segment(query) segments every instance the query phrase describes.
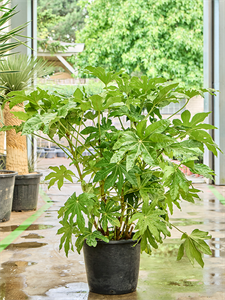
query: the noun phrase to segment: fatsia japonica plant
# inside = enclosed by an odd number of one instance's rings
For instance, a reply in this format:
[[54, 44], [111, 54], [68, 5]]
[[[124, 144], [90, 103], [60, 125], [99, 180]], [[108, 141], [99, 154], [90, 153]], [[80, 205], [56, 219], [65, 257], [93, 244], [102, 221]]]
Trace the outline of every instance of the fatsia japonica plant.
[[[82, 193], [78, 195], [74, 192], [60, 209], [58, 215], [62, 226], [57, 233], [62, 235], [60, 245], [60, 250], [63, 246], [67, 255], [69, 250], [74, 250], [74, 242], [79, 254], [85, 240], [89, 246], [96, 246], [98, 239], [106, 242], [110, 240], [133, 239], [140, 242], [141, 250], [151, 254], [152, 248], [156, 248], [165, 238], [170, 236], [170, 230], [174, 227], [181, 231], [183, 241], [178, 252], [178, 261], [184, 254], [184, 250], [191, 263], [195, 260], [203, 267], [202, 253], [210, 255], [211, 251], [205, 240], [210, 238], [208, 233], [196, 229], [190, 234], [183, 232], [170, 222], [170, 217], [173, 213], [174, 204], [179, 208], [182, 201], [193, 202], [199, 198], [198, 194], [199, 190], [193, 186], [192, 181], [188, 180], [179, 168], [181, 164], [187, 166], [193, 172], [211, 179], [214, 174], [210, 168], [203, 164], [196, 163], [198, 156], [203, 152], [205, 146], [217, 156], [218, 148], [206, 130], [216, 127], [203, 123], [209, 112], [198, 113], [192, 117], [189, 111], [185, 110], [185, 106], [192, 97], [214, 91], [209, 89], [189, 90], [179, 87], [179, 83], [169, 82], [162, 78], [132, 77], [122, 71], [117, 73], [110, 72], [106, 73], [103, 68], [86, 67], [86, 71], [95, 76], [105, 84], [102, 94], [88, 96], [84, 89], [77, 88], [71, 98], [55, 93], [51, 94], [44, 90], [38, 89], [28, 94], [23, 91], [10, 93], [10, 108], [25, 101], [25, 112], [14, 112], [15, 116], [24, 121], [19, 127], [13, 127], [24, 135], [34, 134], [39, 137], [40, 131], [44, 133], [47, 140], [56, 144], [66, 153], [78, 172], [74, 173], [64, 166], [49, 168], [53, 171], [45, 178], [49, 181], [49, 188], [57, 182], [59, 190], [66, 179], [72, 182], [74, 177], [81, 183]], [[160, 110], [172, 102], [178, 102], [185, 98], [187, 103], [178, 111], [183, 111], [180, 118], [176, 118], [176, 113], [163, 119]], [[69, 145], [66, 149], [59, 141], [65, 137]], [[179, 164], [172, 161], [173, 157], [179, 157]], [[3, 130], [12, 129], [5, 126]]]

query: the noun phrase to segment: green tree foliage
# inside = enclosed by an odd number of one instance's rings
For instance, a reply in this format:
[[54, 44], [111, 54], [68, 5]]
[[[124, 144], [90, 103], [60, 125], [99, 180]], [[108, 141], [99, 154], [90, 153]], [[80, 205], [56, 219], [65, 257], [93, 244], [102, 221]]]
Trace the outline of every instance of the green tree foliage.
[[203, 74], [203, 0], [125, 0], [121, 1], [113, 0], [100, 0], [88, 1], [84, 0], [83, 3], [88, 12], [88, 16], [85, 27], [79, 32], [77, 42], [85, 42], [85, 51], [80, 54], [76, 63], [81, 69], [88, 65], [102, 66], [108, 70], [118, 70], [124, 67], [129, 74], [133, 72], [145, 74], [150, 77], [162, 76], [168, 79], [175, 79], [191, 86], [202, 85]]
[[39, 38], [44, 39], [51, 39], [59, 41], [70, 42], [74, 42], [76, 39], [76, 31], [81, 29], [84, 24], [85, 10], [80, 7], [77, 0], [56, 0], [52, 1], [38, 0], [38, 32]]

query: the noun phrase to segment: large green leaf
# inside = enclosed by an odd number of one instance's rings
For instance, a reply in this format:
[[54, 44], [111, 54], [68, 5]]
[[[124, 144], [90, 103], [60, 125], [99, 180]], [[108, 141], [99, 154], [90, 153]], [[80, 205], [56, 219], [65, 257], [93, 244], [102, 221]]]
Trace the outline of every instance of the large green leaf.
[[149, 146], [149, 142], [147, 139], [146, 141], [142, 140], [132, 132], [127, 131], [127, 132], [122, 133], [118, 141], [114, 144], [114, 149], [120, 149], [114, 153], [112, 157], [110, 162], [113, 163], [117, 163], [123, 159], [125, 154], [127, 153], [126, 160], [126, 167], [127, 171], [131, 170], [134, 166], [136, 158], [138, 158], [141, 154], [144, 161], [151, 166], [155, 166], [156, 164], [157, 158], [156, 160], [157, 154], [153, 147]]
[[140, 233], [142, 235], [144, 234], [146, 230], [149, 230], [156, 240], [158, 242], [162, 242], [162, 238], [160, 234], [161, 232], [165, 236], [170, 236], [170, 232], [168, 231], [167, 226], [162, 216], [166, 214], [166, 212], [162, 210], [158, 209], [151, 209], [155, 207], [150, 205], [146, 210], [144, 213], [140, 212], [134, 214], [130, 220], [129, 222], [131, 223], [135, 221], [136, 220], [138, 220], [135, 229], [137, 229]]
[[80, 230], [83, 230], [85, 226], [85, 220], [83, 214], [84, 212], [87, 216], [94, 206], [96, 202], [95, 203], [96, 196], [93, 194], [83, 193], [79, 195], [79, 197], [76, 196], [76, 193], [73, 193], [69, 198], [65, 204], [59, 211], [59, 217], [63, 217], [63, 220], [68, 220], [68, 219], [72, 220], [76, 215], [76, 221], [77, 225]]
[[167, 85], [166, 86], [161, 88], [161, 89], [153, 101], [153, 104], [158, 104], [163, 101], [166, 100], [168, 93], [179, 85], [178, 83], [171, 83]]
[[162, 119], [164, 120], [160, 120], [155, 122], [151, 124], [146, 128], [145, 133], [144, 140], [146, 137], [147, 139], [149, 135], [155, 133], [161, 133], [169, 126], [170, 122], [168, 119]]
[[45, 180], [50, 180], [48, 187], [49, 188], [52, 186], [58, 181], [57, 186], [58, 184], [59, 191], [63, 185], [65, 179], [70, 180], [68, 181], [73, 182], [72, 177], [72, 176], [76, 176], [75, 175], [72, 171], [67, 169], [65, 166], [61, 165], [59, 167], [55, 166], [56, 167], [51, 167], [50, 165], [49, 169], [53, 170], [55, 172], [52, 172], [45, 177]]
[[86, 240], [87, 245], [94, 247], [98, 246], [97, 245], [97, 240], [101, 240], [105, 242], [109, 242], [109, 239], [103, 235], [100, 231], [91, 231], [87, 228], [84, 229], [83, 234], [79, 235], [76, 241], [75, 245], [77, 248], [78, 253], [80, 254], [80, 252], [83, 246], [84, 241]]
[[191, 263], [194, 264], [194, 260], [196, 260], [198, 264], [202, 267], [204, 266], [204, 263], [202, 259], [202, 255], [203, 253], [209, 255], [213, 254], [212, 253], [208, 245], [204, 240], [206, 239], [210, 239], [211, 237], [212, 236], [208, 236], [208, 232], [201, 231], [197, 229], [194, 229], [190, 235], [187, 235], [185, 232], [182, 236], [181, 239], [185, 239], [185, 240], [181, 245], [178, 252], [177, 260], [179, 260], [183, 257], [184, 253], [184, 249], [185, 251], [187, 256]]
[[115, 206], [115, 202], [111, 200], [110, 200], [106, 202], [108, 203], [101, 202], [101, 206], [100, 210], [101, 216], [101, 224], [104, 231], [106, 232], [106, 231], [108, 227], [108, 222], [113, 226], [120, 226], [120, 223], [117, 217], [121, 216], [119, 212], [120, 208], [119, 206]]
[[95, 176], [93, 180], [93, 182], [98, 182], [104, 180], [105, 180], [106, 184], [104, 188], [105, 188], [105, 191], [110, 188], [114, 186], [114, 184], [118, 178], [118, 188], [119, 192], [121, 192], [123, 183], [124, 183], [124, 176], [132, 185], [136, 186], [137, 184], [137, 180], [135, 175], [136, 174], [132, 172], [132, 170], [129, 172], [127, 171], [124, 163], [109, 163], [109, 161], [105, 159], [103, 159], [98, 164], [97, 162], [96, 167], [100, 167], [101, 165], [101, 170], [98, 171]]

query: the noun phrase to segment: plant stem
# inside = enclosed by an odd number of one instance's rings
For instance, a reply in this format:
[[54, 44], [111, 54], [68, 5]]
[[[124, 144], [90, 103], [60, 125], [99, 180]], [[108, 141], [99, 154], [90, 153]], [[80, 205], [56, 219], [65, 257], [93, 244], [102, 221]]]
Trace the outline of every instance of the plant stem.
[[123, 220], [125, 209], [124, 194], [124, 188], [122, 188], [121, 195], [121, 211], [120, 224], [120, 228], [122, 226]]
[[130, 228], [132, 224], [127, 224], [125, 232], [125, 238], [129, 237], [128, 236], [128, 233]]
[[121, 125], [121, 127], [125, 132], [125, 129], [121, 120], [119, 116], [118, 118]]
[[[79, 135], [81, 126], [81, 120], [80, 122], [77, 133], [77, 138], [76, 143], [75, 150], [77, 153], [78, 139]], [[81, 118], [83, 118], [84, 113], [83, 113]]]
[[[75, 140], [80, 142], [81, 145], [81, 143], [78, 138], [78, 134], [83, 140], [87, 139], [79, 132], [78, 133], [78, 129], [77, 131], [75, 127], [73, 127], [69, 122], [70, 125], [77, 134], [77, 140]], [[96, 146], [91, 145], [96, 152], [99, 153], [98, 149], [96, 148], [94, 147]], [[94, 154], [88, 149], [90, 148], [86, 148], [87, 151], [92, 155]], [[84, 123], [79, 125], [84, 125], [85, 128], [87, 128], [87, 125], [86, 127]], [[85, 145], [83, 144], [82, 144], [83, 146]]]
[[169, 119], [175, 115], [179, 112], [187, 105], [191, 98], [189, 98], [185, 104], [177, 111], [173, 114], [166, 119]]
[[124, 233], [126, 226], [126, 222], [124, 222], [123, 226], [118, 239], [120, 240], [122, 237]]
[[69, 134], [67, 131], [66, 136], [69, 143], [70, 150], [72, 154], [73, 159], [72, 159], [74, 162], [74, 164], [78, 172], [80, 180], [81, 180], [81, 186], [84, 193], [85, 191], [85, 186], [83, 184], [83, 176], [81, 171], [79, 165], [76, 160], [76, 154], [74, 150], [73, 145], [71, 141], [71, 139]]
[[[102, 200], [105, 204], [106, 202], [104, 188], [104, 181], [103, 179], [100, 183], [101, 201]], [[100, 147], [101, 140], [100, 137], [101, 137], [101, 133], [100, 122], [101, 121], [100, 118], [100, 110], [98, 113], [98, 122], [99, 136], [99, 140], [98, 142]], [[102, 157], [102, 149], [100, 149], [100, 157]]]
[[177, 227], [171, 223], [170, 224], [170, 225], [179, 231], [183, 234], [187, 234], [187, 233], [181, 230]]
[[115, 225], [114, 232], [114, 240], [117, 240], [117, 227]]
[[93, 225], [94, 223], [94, 227], [97, 229], [95, 230], [99, 230], [98, 226], [95, 220], [94, 219]]
[[92, 154], [89, 149], [85, 144], [81, 143], [79, 139], [77, 139], [78, 138], [72, 134], [61, 122], [60, 120], [59, 123], [64, 129], [66, 133], [67, 133], [67, 132], [71, 134], [71, 138], [72, 137], [77, 141], [78, 140], [78, 142], [83, 146], [84, 146], [85, 149]]

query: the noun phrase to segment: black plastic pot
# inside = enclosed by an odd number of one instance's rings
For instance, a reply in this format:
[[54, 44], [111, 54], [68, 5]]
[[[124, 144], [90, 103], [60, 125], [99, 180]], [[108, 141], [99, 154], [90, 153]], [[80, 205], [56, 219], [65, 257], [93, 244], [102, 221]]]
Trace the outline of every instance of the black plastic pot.
[[42, 158], [45, 157], [45, 152], [44, 148], [37, 148], [37, 156], [38, 158]]
[[96, 247], [91, 247], [84, 243], [84, 256], [87, 275], [87, 279], [90, 291], [99, 294], [124, 294], [136, 291], [138, 279], [140, 256], [140, 243], [133, 247], [137, 243], [132, 240], [121, 240], [119, 241], [111, 241], [107, 243], [99, 240]]
[[38, 173], [29, 173], [31, 174], [23, 175], [17, 175], [15, 178], [15, 186], [14, 190], [13, 199], [12, 211], [25, 211], [36, 210], [37, 206], [39, 189], [40, 177], [44, 174]]
[[19, 173], [12, 171], [0, 170], [0, 222], [4, 222], [9, 220], [10, 218], [12, 206], [13, 196], [14, 187], [15, 181], [15, 176]]
[[45, 148], [45, 158], [55, 158], [56, 156], [56, 149], [54, 148]]
[[56, 156], [59, 157], [65, 157], [66, 155], [64, 151], [60, 148], [56, 148]]

